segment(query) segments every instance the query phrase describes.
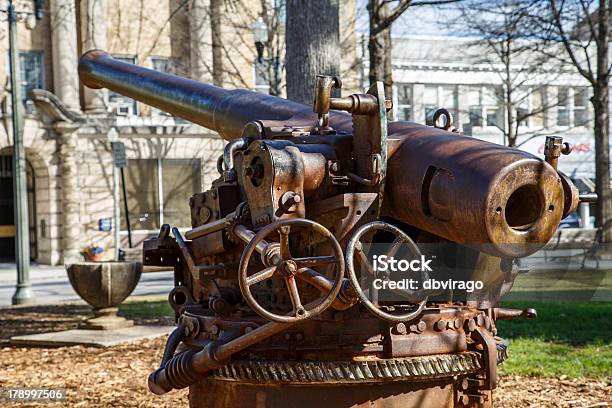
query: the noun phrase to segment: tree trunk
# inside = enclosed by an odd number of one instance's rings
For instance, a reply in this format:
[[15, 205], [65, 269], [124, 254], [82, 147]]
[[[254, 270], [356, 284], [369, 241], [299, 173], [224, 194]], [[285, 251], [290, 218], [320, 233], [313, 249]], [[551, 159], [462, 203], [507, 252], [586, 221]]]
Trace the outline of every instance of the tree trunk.
[[314, 100], [314, 87], [316, 76], [322, 74], [334, 76], [339, 75], [341, 54], [339, 36], [339, 29], [338, 0], [287, 0], [286, 11], [286, 73], [287, 95], [288, 99], [306, 104], [312, 105]]
[[595, 90], [595, 94], [592, 99], [592, 103], [594, 108], [594, 126], [595, 140], [596, 162], [596, 191], [598, 195], [598, 200], [596, 206], [596, 217], [598, 227], [602, 229], [601, 242], [612, 242], [612, 197], [610, 185], [610, 165], [609, 142], [609, 127], [608, 98], [609, 91], [607, 83], [599, 84]]
[[222, 37], [222, 6], [223, 0], [210, 0], [210, 16], [211, 32], [212, 54], [213, 80], [214, 85], [222, 87], [224, 80], [223, 50]]
[[609, 110], [609, 84], [610, 76], [608, 72], [609, 60], [608, 56], [609, 42], [609, 11], [608, 0], [600, 0], [598, 14], [597, 69], [597, 76], [594, 86], [594, 94], [592, 99], [595, 117], [594, 124], [596, 159], [596, 188], [598, 196], [596, 215], [598, 227], [602, 229], [601, 234], [601, 242], [605, 243], [612, 242], [612, 198], [610, 181]]
[[392, 53], [391, 26], [377, 32], [377, 27], [381, 25], [388, 17], [389, 11], [388, 2], [380, 0], [369, 0], [368, 10], [369, 14], [370, 35], [368, 44], [369, 58], [369, 82], [371, 86], [377, 81], [383, 81], [385, 88], [385, 92], [386, 98], [392, 98], [393, 92], [392, 67]]

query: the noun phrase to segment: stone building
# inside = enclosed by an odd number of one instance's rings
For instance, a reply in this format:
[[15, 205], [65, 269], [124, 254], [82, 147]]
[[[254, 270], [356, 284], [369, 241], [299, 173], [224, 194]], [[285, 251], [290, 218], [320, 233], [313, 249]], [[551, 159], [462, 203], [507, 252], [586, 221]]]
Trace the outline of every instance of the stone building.
[[[161, 0], [153, 2], [130, 0], [47, 0], [49, 12], [32, 30], [19, 22], [18, 42], [23, 101], [26, 110], [24, 140], [28, 165], [28, 194], [32, 261], [47, 264], [56, 264], [81, 258], [85, 247], [98, 246], [105, 248], [104, 259], [112, 259], [115, 255], [114, 232], [108, 228], [114, 213], [113, 186], [114, 182], [110, 138], [115, 137], [125, 143], [128, 161], [125, 173], [130, 221], [136, 245], [146, 236], [156, 233], [163, 222], [187, 229], [190, 225], [188, 201], [191, 195], [206, 188], [217, 175], [216, 161], [224, 145], [216, 134], [114, 93], [83, 88], [79, 83], [76, 69], [79, 55], [88, 49], [99, 48], [122, 60], [212, 83], [212, 50], [208, 0]], [[223, 87], [248, 87], [267, 92], [266, 75], [261, 72], [253, 39], [252, 25], [261, 13], [262, 0], [231, 1], [221, 8], [221, 42], [226, 70]], [[14, 258], [14, 229], [12, 215], [11, 147], [12, 142], [9, 92], [4, 92], [0, 133], [0, 259], [7, 260]], [[343, 43], [347, 50], [342, 62], [344, 82], [349, 91], [358, 84], [354, 61], [357, 55], [354, 21], [355, 10], [354, 1], [342, 0], [341, 5]], [[7, 85], [7, 33], [0, 30], [0, 76]], [[121, 246], [126, 247], [126, 217], [121, 210]], [[18, 10], [31, 7], [31, 1], [16, 1]], [[283, 44], [282, 25], [278, 44]]]

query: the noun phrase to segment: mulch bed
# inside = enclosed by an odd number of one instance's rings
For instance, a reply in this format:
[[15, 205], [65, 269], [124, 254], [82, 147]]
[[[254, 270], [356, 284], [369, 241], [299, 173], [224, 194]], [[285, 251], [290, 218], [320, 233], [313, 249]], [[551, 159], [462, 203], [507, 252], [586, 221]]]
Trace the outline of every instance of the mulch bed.
[[[66, 388], [68, 392], [68, 402], [29, 404], [27, 406], [114, 407], [176, 407], [187, 406], [187, 390], [174, 391], [160, 397], [148, 392], [147, 375], [158, 366], [165, 342], [165, 337], [103, 349], [88, 347], [34, 348], [23, 348], [11, 347], [7, 341], [13, 335], [75, 328], [80, 320], [88, 315], [88, 307], [71, 305], [45, 308], [38, 307], [0, 310], [0, 387], [57, 387]], [[581, 408], [612, 407], [612, 378], [607, 380], [530, 378], [509, 376], [502, 378], [499, 388], [495, 393], [495, 406], [504, 408], [545, 407]], [[138, 324], [168, 324], [172, 319], [136, 319]], [[16, 404], [4, 404], [10, 407]]]

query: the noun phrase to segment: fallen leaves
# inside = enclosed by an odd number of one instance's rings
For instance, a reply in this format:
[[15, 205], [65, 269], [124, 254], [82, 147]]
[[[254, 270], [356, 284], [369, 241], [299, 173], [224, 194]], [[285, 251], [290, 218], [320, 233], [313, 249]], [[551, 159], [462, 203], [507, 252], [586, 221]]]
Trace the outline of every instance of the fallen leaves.
[[[105, 349], [78, 346], [49, 349], [37, 348], [11, 347], [8, 343], [9, 337], [19, 334], [74, 328], [88, 313], [87, 307], [59, 306], [46, 310], [42, 308], [13, 309], [0, 311], [0, 387], [59, 387], [67, 389], [68, 401], [60, 403], [41, 403], [28, 405], [48, 408], [60, 406], [81, 407], [179, 407], [188, 405], [187, 390], [175, 390], [163, 396], [156, 396], [147, 389], [147, 378], [150, 372], [157, 368], [162, 356], [165, 338], [146, 340]], [[502, 378], [498, 388], [494, 393], [495, 407], [509, 408], [597, 408], [612, 407], [612, 379], [605, 380], [557, 378], [532, 378], [516, 376], [507, 376]], [[166, 319], [162, 324], [172, 324]], [[138, 321], [142, 324], [151, 321]]]

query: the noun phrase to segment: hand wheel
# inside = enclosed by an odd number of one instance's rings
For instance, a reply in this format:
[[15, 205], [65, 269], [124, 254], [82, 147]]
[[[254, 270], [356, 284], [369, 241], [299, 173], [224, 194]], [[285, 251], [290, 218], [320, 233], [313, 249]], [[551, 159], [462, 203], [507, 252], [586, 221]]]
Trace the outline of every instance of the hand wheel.
[[[371, 281], [376, 278], [382, 279], [382, 281], [389, 280], [389, 276], [376, 272], [371, 264], [363, 248], [361, 240], [364, 236], [373, 237], [376, 232], [384, 232], [392, 234], [395, 238], [386, 253], [381, 255], [386, 255], [390, 258], [396, 254], [402, 245], [409, 251], [411, 258], [421, 258], [421, 253], [418, 247], [406, 233], [391, 224], [379, 221], [375, 221], [361, 226], [353, 235], [347, 245], [345, 256], [348, 277], [359, 299], [368, 310], [380, 318], [393, 322], [403, 322], [411, 320], [418, 316], [426, 305], [427, 297], [419, 296], [419, 292], [413, 292], [400, 289], [388, 289], [396, 295], [415, 305], [415, 309], [405, 314], [394, 314], [384, 311], [378, 303], [378, 291], [372, 284], [369, 290], [370, 296], [366, 295], [355, 272], [355, 260], [357, 259], [369, 276], [363, 276], [363, 271], [361, 277], [364, 282], [369, 277]], [[428, 278], [426, 272], [421, 272], [420, 281], [421, 285]]]
[[[311, 220], [297, 218], [277, 221], [261, 229], [246, 246], [241, 257], [239, 268], [239, 284], [243, 297], [250, 307], [261, 316], [273, 321], [279, 322], [292, 323], [318, 315], [330, 306], [340, 291], [344, 275], [344, 259], [341, 247], [336, 239], [327, 228]], [[286, 315], [272, 313], [260, 305], [251, 292], [252, 285], [272, 278], [272, 277], [283, 277], [292, 305], [292, 311]], [[321, 236], [328, 241], [332, 250], [332, 255], [305, 257], [292, 257], [290, 251], [289, 236], [292, 228], [309, 229]], [[329, 278], [313, 269], [322, 266], [330, 267], [335, 273], [333, 284], [327, 293], [323, 292], [321, 297], [305, 305], [302, 304], [297, 281], [312, 282], [312, 277]], [[249, 263], [255, 251], [260, 252], [262, 260], [267, 267], [255, 273], [249, 274]], [[265, 238], [277, 236], [278, 243], [268, 243]]]

